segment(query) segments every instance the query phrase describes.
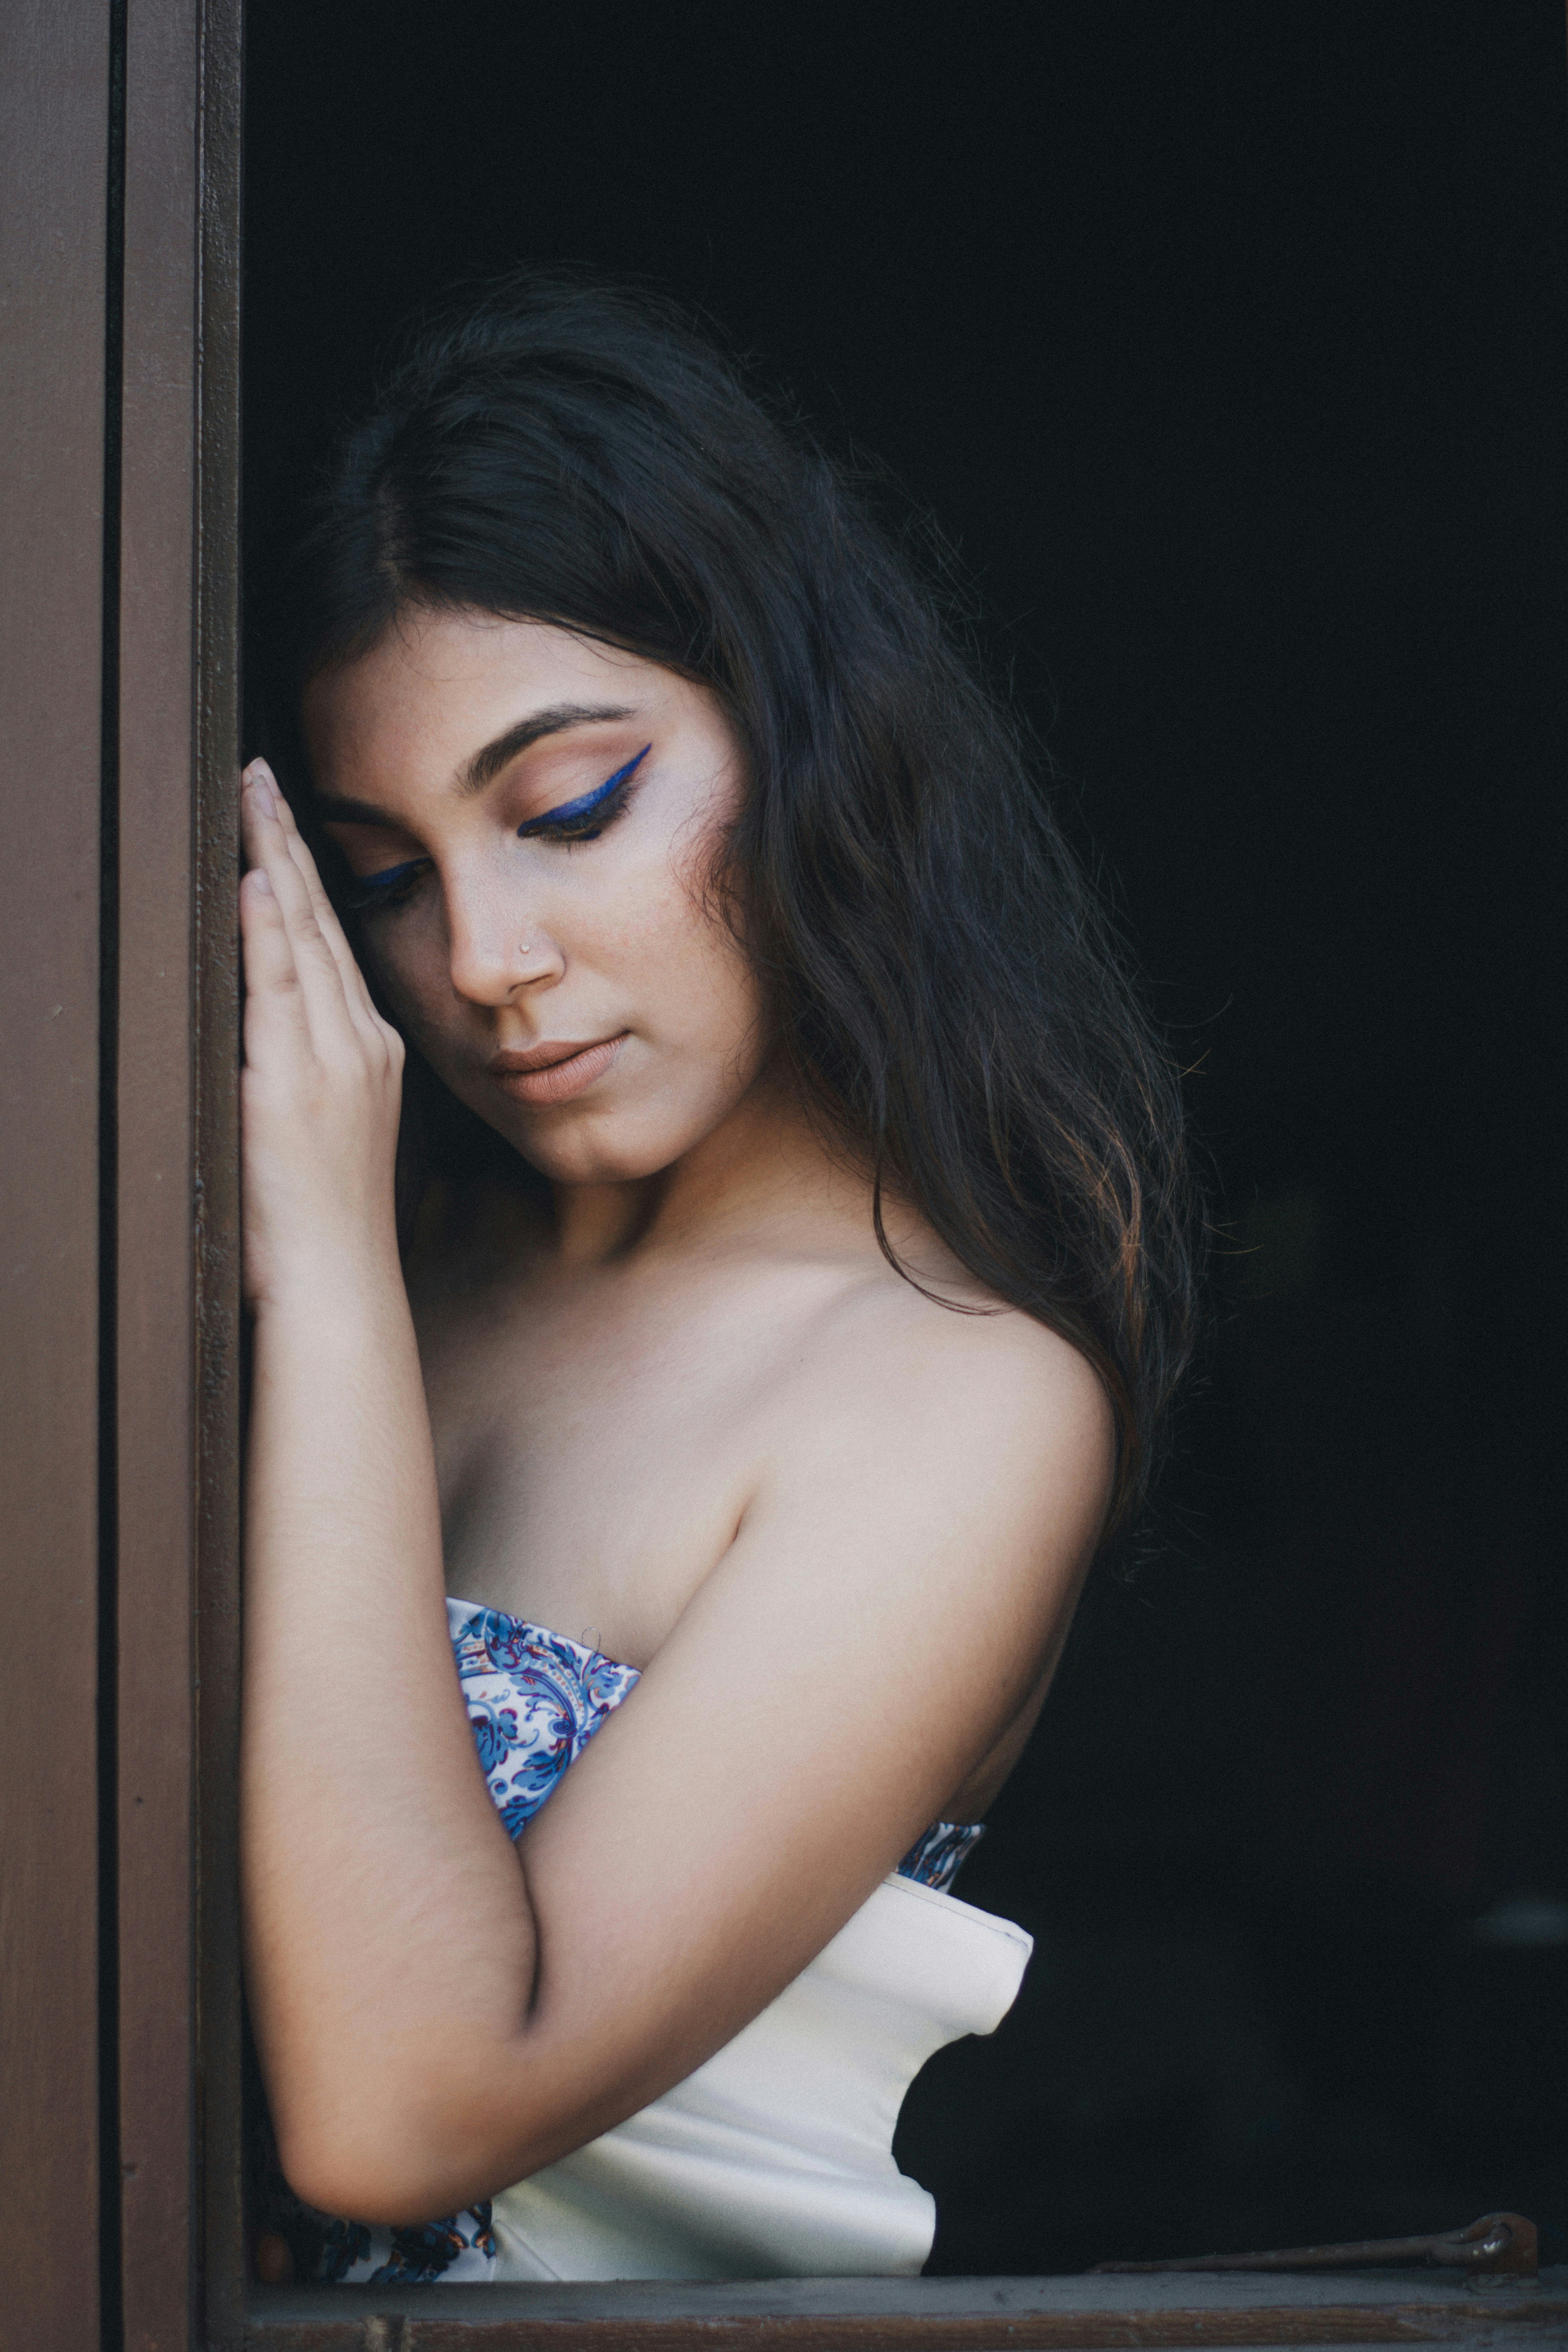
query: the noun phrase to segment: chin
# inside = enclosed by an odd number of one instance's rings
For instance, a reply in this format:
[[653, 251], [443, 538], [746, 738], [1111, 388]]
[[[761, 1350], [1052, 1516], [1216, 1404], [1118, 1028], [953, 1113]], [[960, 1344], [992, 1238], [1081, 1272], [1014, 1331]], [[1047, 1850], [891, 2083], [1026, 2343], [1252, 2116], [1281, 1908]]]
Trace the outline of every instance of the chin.
[[[661, 1175], [710, 1139], [742, 1107], [760, 1076], [749, 1054], [714, 1052], [700, 1056], [671, 1055], [662, 1067], [616, 1075], [578, 1098], [544, 1110], [522, 1105], [495, 1088], [446, 1079], [447, 1084], [541, 1175], [552, 1183], [577, 1187], [637, 1183]], [[434, 1055], [427, 1055], [438, 1075], [446, 1076]]]
[[633, 1183], [661, 1174], [691, 1150], [722, 1120], [723, 1108], [709, 1118], [680, 1120], [584, 1108], [574, 1116], [564, 1114], [548, 1121], [519, 1123], [507, 1129], [508, 1138], [532, 1167], [554, 1184], [582, 1186]]

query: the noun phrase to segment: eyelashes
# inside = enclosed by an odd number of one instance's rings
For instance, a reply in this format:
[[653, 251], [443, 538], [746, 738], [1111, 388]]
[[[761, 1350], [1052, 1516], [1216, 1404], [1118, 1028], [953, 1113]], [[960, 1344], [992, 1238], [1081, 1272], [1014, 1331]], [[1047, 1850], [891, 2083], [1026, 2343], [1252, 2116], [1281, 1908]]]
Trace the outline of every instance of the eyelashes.
[[399, 864], [373, 876], [352, 877], [344, 895], [345, 902], [350, 910], [361, 913], [404, 903], [415, 883], [427, 868], [429, 861], [422, 857]]
[[518, 836], [524, 839], [593, 840], [622, 812], [631, 780], [651, 749], [649, 744], [590, 793], [563, 804], [517, 827]]
[[[595, 840], [624, 813], [633, 779], [652, 747], [649, 743], [594, 791], [560, 805], [516, 827], [518, 837], [570, 844]], [[430, 860], [422, 857], [403, 862], [376, 874], [353, 878], [346, 894], [346, 905], [353, 912], [366, 913], [404, 905], [430, 868]]]

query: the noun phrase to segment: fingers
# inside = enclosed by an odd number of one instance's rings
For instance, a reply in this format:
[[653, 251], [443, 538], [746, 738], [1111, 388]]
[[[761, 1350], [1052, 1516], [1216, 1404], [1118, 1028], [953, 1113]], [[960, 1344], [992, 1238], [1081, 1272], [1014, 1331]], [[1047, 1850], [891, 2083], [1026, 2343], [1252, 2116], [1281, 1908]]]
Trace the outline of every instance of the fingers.
[[[318, 916], [310, 882], [321, 891], [312, 863], [309, 878], [300, 861], [310, 857], [301, 841], [296, 857], [271, 777], [264, 763], [255, 762], [246, 772], [242, 805], [247, 849], [276, 908], [312, 1041], [324, 1051], [346, 1045], [352, 1036], [363, 1045], [370, 1027], [368, 1000], [335, 918], [321, 895], [328, 923], [342, 947], [341, 956], [327, 928]], [[265, 984], [285, 986], [280, 950], [263, 949]], [[259, 915], [258, 937], [268, 938], [265, 915]]]
[[263, 1056], [268, 1035], [297, 1049], [309, 1047], [310, 1031], [294, 955], [282, 912], [265, 869], [257, 866], [243, 877], [240, 892], [240, 919], [246, 981], [245, 1024], [247, 1061], [254, 1066]]
[[302, 880], [315, 925], [331, 955], [338, 971], [352, 1015], [360, 1028], [401, 1049], [401, 1039], [376, 1010], [359, 964], [321, 878], [316, 862], [266, 761], [257, 760], [246, 770], [247, 799], [254, 804], [258, 838], [269, 811], [280, 829], [290, 859]]
[[289, 854], [303, 878], [317, 925], [332, 953], [352, 1002], [373, 1018], [376, 1017], [362, 971], [321, 878], [314, 857], [300, 832], [290, 806], [279, 791], [267, 761], [259, 760], [252, 763], [252, 772], [269, 788], [277, 815], [287, 841]]
[[247, 987], [251, 992], [275, 990], [299, 1000], [299, 983], [293, 950], [278, 899], [266, 869], [257, 865], [243, 876], [240, 892], [240, 915], [245, 950]]

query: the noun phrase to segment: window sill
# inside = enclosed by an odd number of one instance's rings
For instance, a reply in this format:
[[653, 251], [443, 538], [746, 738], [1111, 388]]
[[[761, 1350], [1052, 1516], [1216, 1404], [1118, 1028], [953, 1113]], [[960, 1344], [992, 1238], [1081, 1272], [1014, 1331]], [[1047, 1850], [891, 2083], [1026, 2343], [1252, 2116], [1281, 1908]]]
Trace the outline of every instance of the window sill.
[[1568, 2343], [1568, 2266], [1544, 2272], [1539, 2281], [1480, 2284], [1425, 2271], [1279, 2276], [1216, 2275], [545, 2284], [478, 2286], [254, 2288], [245, 2338], [247, 2352], [1071, 2352], [1071, 2347], [1213, 2346], [1229, 2347], [1468, 2344], [1500, 2352]]

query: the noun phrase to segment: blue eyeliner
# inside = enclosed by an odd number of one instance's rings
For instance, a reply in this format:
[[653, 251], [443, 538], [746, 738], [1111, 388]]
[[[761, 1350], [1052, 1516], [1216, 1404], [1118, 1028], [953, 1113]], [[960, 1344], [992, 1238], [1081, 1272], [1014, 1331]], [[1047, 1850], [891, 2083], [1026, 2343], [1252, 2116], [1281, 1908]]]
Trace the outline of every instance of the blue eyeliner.
[[559, 825], [575, 824], [592, 816], [616, 792], [626, 783], [652, 748], [650, 743], [603, 783], [588, 793], [551, 809], [539, 817], [526, 822], [517, 828], [519, 837], [526, 838], [552, 830]]
[[[592, 824], [595, 814], [602, 811], [605, 824], [617, 813], [614, 803], [653, 747], [649, 744], [591, 793], [554, 807], [517, 827], [519, 838], [561, 838], [567, 841], [596, 839], [604, 826]], [[424, 857], [405, 861], [374, 874], [355, 878], [350, 903], [356, 912], [368, 912], [380, 906], [399, 903], [399, 894], [430, 862]]]
[[361, 909], [393, 891], [415, 872], [428, 862], [423, 858], [416, 858], [399, 864], [373, 875], [354, 877], [352, 901]]

